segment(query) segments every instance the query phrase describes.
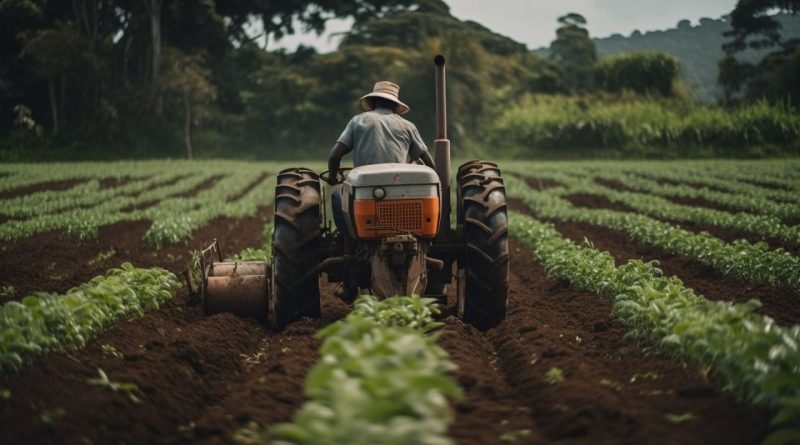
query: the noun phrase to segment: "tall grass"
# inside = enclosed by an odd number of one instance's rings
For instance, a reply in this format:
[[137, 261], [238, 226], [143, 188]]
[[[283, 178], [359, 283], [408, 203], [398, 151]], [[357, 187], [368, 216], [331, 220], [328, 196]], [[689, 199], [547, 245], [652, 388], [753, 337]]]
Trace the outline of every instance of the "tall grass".
[[598, 155], [672, 158], [677, 157], [721, 157], [800, 156], [800, 115], [789, 108], [761, 101], [736, 108], [726, 108], [680, 101], [629, 96], [525, 96], [500, 116], [488, 130], [488, 139], [491, 146], [512, 155], [525, 156], [537, 155], [542, 156], [576, 157]]

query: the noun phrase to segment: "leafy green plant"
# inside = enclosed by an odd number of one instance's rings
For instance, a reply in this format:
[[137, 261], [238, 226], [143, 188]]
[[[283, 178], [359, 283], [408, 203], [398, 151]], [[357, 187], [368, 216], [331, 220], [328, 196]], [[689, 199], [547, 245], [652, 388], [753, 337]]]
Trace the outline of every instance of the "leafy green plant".
[[753, 312], [760, 304], [754, 300], [740, 304], [724, 301], [710, 301], [688, 288], [676, 277], [665, 277], [656, 264], [633, 259], [618, 267], [610, 254], [585, 246], [580, 246], [565, 238], [552, 226], [523, 215], [513, 214], [510, 220], [510, 232], [528, 246], [550, 274], [569, 281], [573, 286], [603, 295], [611, 301], [613, 315], [628, 327], [627, 337], [648, 341], [654, 348], [696, 365], [710, 368], [715, 377], [724, 383], [724, 388], [747, 402], [770, 409], [773, 413], [771, 438], [789, 437], [800, 432], [800, 387], [797, 383], [797, 374], [800, 369], [800, 326], [781, 327], [770, 318]]
[[322, 339], [321, 359], [306, 376], [305, 393], [310, 400], [296, 413], [293, 423], [275, 426], [269, 434], [275, 444], [319, 444], [323, 443], [374, 444], [392, 444], [407, 443], [436, 445], [451, 443], [446, 437], [447, 425], [454, 419], [446, 397], [460, 398], [460, 389], [446, 374], [455, 369], [444, 351], [435, 344], [435, 338], [427, 334], [438, 326], [431, 317], [438, 312], [432, 301], [413, 297], [396, 297], [380, 301], [372, 297], [359, 297], [353, 311], [345, 320], [332, 324], [318, 332], [317, 337]]
[[103, 387], [115, 392], [119, 392], [125, 394], [131, 402], [138, 404], [142, 403], [141, 399], [137, 396], [139, 389], [137, 385], [133, 383], [117, 382], [111, 381], [105, 372], [100, 368], [97, 369], [99, 378], [89, 379], [87, 383]]
[[545, 381], [552, 385], [560, 383], [564, 380], [564, 376], [563, 371], [559, 368], [555, 367], [551, 367], [545, 374]]
[[120, 268], [112, 269], [103, 276], [96, 277], [84, 284], [69, 290], [64, 295], [44, 294], [29, 295], [19, 302], [11, 301], [0, 307], [0, 371], [4, 372], [20, 368], [42, 354], [52, 351], [63, 351], [81, 347], [90, 339], [96, 336], [119, 318], [134, 315], [142, 315], [147, 311], [155, 309], [175, 295], [181, 284], [173, 274], [160, 268], [139, 269], [125, 262]]
[[738, 278], [749, 283], [796, 289], [800, 289], [800, 259], [782, 249], [771, 250], [766, 243], [751, 244], [745, 240], [737, 240], [731, 243], [727, 243], [707, 233], [693, 233], [688, 231], [643, 215], [604, 209], [577, 208], [557, 195], [546, 191], [540, 192], [530, 188], [517, 178], [507, 177], [505, 183], [510, 194], [518, 197], [538, 215], [559, 220], [582, 222], [624, 231], [634, 240], [663, 249], [667, 253], [687, 255], [727, 276]]

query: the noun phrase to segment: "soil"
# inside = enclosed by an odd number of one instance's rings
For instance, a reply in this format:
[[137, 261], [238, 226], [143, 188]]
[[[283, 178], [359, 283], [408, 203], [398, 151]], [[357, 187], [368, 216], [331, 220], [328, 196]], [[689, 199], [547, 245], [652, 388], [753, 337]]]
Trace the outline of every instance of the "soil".
[[[790, 242], [775, 238], [744, 231], [716, 226], [711, 224], [706, 224], [687, 221], [678, 221], [666, 219], [664, 221], [680, 227], [692, 232], [697, 233], [704, 231], [729, 243], [739, 239], [743, 239], [753, 244], [760, 242], [766, 242], [772, 249], [782, 248], [797, 255], [800, 251], [800, 244]], [[624, 212], [635, 213], [639, 213], [634, 209], [622, 204], [613, 202], [602, 196], [587, 194], [574, 194], [563, 197], [577, 207], [600, 209], [607, 209]]]
[[[512, 239], [509, 319], [485, 333], [448, 316], [438, 341], [460, 368], [452, 375], [464, 390], [464, 399], [452, 402], [456, 417], [449, 434], [461, 445], [500, 443], [516, 437], [516, 443], [567, 443], [571, 444], [622, 443], [758, 443], [765, 435], [768, 418], [764, 412], [747, 408], [720, 391], [721, 385], [701, 370], [669, 358], [641, 353], [643, 346], [623, 338], [626, 328], [611, 317], [609, 302], [598, 295], [573, 289], [567, 283], [550, 278], [528, 250]], [[258, 322], [223, 314], [204, 316], [198, 306], [190, 304], [186, 290], [160, 310], [116, 324], [84, 348], [67, 354], [51, 353], [25, 369], [0, 378], [0, 388], [11, 391], [10, 399], [0, 401], [0, 444], [145, 443], [149, 444], [234, 443], [233, 434], [253, 421], [262, 427], [289, 420], [304, 401], [302, 380], [318, 358], [319, 341], [312, 335], [320, 328], [346, 315], [350, 307], [332, 296], [332, 285], [324, 284], [322, 297], [323, 319], [298, 321], [279, 333], [271, 332]], [[184, 269], [192, 249], [198, 249], [218, 237], [225, 255], [259, 245], [261, 231], [272, 212], [267, 206], [251, 219], [218, 218], [196, 232], [188, 243], [155, 250], [140, 241], [149, 223], [123, 223], [103, 228], [97, 240], [80, 242], [51, 233], [5, 245], [0, 252], [0, 284], [11, 283], [19, 290], [14, 298], [34, 290], [61, 292], [127, 260], [139, 266], [161, 266], [178, 273]], [[656, 255], [599, 228], [559, 225], [569, 237], [586, 236], [604, 250], [610, 250], [620, 259]], [[98, 367], [114, 382], [134, 383], [138, 389], [129, 394], [88, 382], [98, 377]], [[692, 284], [713, 287], [722, 283], [698, 273]], [[694, 271], [687, 261], [658, 253], [657, 258]], [[545, 376], [552, 367], [562, 370], [563, 382], [548, 383]], [[679, 424], [671, 423], [666, 416], [691, 413], [695, 419]], [[454, 297], [451, 285], [447, 315], [453, 312]], [[797, 323], [797, 311], [782, 320]]]
[[[781, 325], [792, 325], [800, 322], [800, 307], [797, 303], [800, 293], [789, 289], [780, 289], [768, 286], [756, 286], [727, 277], [687, 256], [668, 254], [659, 249], [634, 241], [626, 232], [589, 224], [543, 219], [555, 225], [556, 229], [574, 242], [581, 244], [588, 239], [596, 249], [611, 253], [619, 265], [631, 259], [658, 260], [660, 269], [667, 275], [679, 277], [687, 287], [694, 289], [697, 293], [713, 300], [723, 300], [741, 302], [757, 298], [764, 305], [757, 311], [773, 318]], [[510, 208], [521, 213], [531, 214], [530, 209], [518, 200], [510, 200]]]
[[28, 195], [30, 194], [47, 190], [56, 191], [66, 190], [88, 181], [86, 178], [76, 178], [76, 179], [42, 182], [26, 186], [3, 191], [0, 192], [0, 200], [3, 200]]
[[[705, 231], [728, 242], [743, 238], [751, 243], [765, 242], [773, 249], [781, 248], [796, 254], [800, 251], [800, 245], [775, 238], [738, 230], [724, 228], [708, 224], [680, 221], [665, 220], [693, 232]], [[565, 197], [576, 206], [595, 208], [606, 208], [631, 212], [637, 212], [626, 206], [611, 202], [606, 199], [592, 195], [573, 195]], [[699, 198], [673, 197], [664, 197], [665, 199], [678, 204], [696, 207], [704, 207], [723, 211], [735, 214], [743, 210], [712, 202]], [[599, 179], [594, 179], [597, 183], [616, 190], [625, 191], [631, 191], [618, 181]], [[800, 218], [783, 218], [782, 222], [788, 226], [800, 224]]]
[[218, 238], [223, 255], [236, 253], [247, 247], [255, 247], [259, 245], [264, 222], [271, 217], [272, 207], [262, 207], [254, 217], [238, 219], [224, 217], [218, 218], [195, 232], [189, 242], [167, 246], [159, 250], [152, 249], [142, 239], [150, 225], [151, 221], [127, 221], [101, 227], [97, 238], [93, 240], [83, 240], [67, 237], [59, 230], [0, 245], [0, 287], [11, 285], [15, 290], [14, 294], [0, 296], [0, 302], [21, 298], [33, 292], [45, 290], [49, 292], [61, 293], [127, 261], [138, 267], [163, 267], [179, 275], [186, 269], [191, 257], [191, 251], [204, 248]]

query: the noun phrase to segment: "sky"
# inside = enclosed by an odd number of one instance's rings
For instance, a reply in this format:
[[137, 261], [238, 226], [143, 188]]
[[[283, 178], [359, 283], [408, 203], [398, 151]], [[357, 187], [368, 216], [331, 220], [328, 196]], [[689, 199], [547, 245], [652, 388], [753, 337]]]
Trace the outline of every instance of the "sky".
[[[578, 12], [587, 19], [589, 33], [594, 37], [605, 37], [615, 33], [626, 35], [637, 29], [643, 32], [673, 28], [680, 19], [690, 19], [694, 25], [702, 17], [717, 18], [728, 13], [734, 8], [737, 0], [445, 0], [450, 6], [452, 14], [460, 19], [476, 21], [499, 33], [525, 44], [531, 49], [548, 46], [554, 37], [557, 17], [568, 12]], [[321, 36], [310, 34], [288, 36], [277, 42], [270, 42], [268, 49], [283, 48], [293, 50], [300, 43], [316, 47], [320, 52], [333, 51], [338, 43], [335, 33], [348, 30], [351, 22], [339, 20], [328, 21], [326, 32]]]

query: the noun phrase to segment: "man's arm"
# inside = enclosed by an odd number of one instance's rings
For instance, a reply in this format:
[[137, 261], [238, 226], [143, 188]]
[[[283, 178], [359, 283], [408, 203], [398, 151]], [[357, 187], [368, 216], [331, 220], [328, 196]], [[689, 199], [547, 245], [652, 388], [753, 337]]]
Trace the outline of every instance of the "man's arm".
[[411, 161], [420, 161], [425, 165], [431, 168], [434, 168], [434, 161], [429, 152], [416, 127], [412, 123], [410, 126], [410, 149], [409, 153]]
[[329, 181], [328, 181], [330, 185], [334, 185], [338, 183], [337, 175], [340, 166], [341, 158], [353, 149], [340, 142], [337, 142], [331, 150], [328, 161]]
[[422, 153], [418, 158], [423, 164], [431, 168], [434, 168], [434, 162], [429, 152], [427, 150], [423, 152]]

